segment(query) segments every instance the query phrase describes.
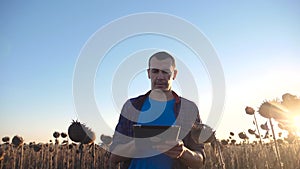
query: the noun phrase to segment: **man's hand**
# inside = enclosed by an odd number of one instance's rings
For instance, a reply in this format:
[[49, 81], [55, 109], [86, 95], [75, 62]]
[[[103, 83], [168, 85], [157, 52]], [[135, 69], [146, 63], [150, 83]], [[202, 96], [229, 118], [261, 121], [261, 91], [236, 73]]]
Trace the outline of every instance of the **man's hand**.
[[177, 141], [166, 141], [164, 145], [157, 145], [153, 147], [155, 149], [162, 152], [172, 158], [181, 160], [183, 163], [191, 168], [199, 168], [203, 167], [203, 162], [204, 158], [202, 154], [196, 151], [193, 151], [184, 146], [184, 145], [183, 141], [179, 140]]
[[183, 154], [186, 149], [187, 149], [184, 145], [184, 143], [180, 140], [176, 141], [166, 141], [165, 144], [159, 145], [154, 146], [155, 149], [161, 152], [162, 152], [172, 158], [180, 158]]

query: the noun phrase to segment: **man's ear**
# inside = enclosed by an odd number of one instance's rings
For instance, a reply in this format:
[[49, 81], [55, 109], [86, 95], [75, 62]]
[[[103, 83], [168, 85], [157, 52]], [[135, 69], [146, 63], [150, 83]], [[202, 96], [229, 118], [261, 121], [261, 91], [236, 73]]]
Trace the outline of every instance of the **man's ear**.
[[147, 71], [148, 77], [150, 80], [150, 69], [148, 67]]
[[174, 71], [173, 80], [175, 80], [177, 75], [177, 70], [175, 69]]

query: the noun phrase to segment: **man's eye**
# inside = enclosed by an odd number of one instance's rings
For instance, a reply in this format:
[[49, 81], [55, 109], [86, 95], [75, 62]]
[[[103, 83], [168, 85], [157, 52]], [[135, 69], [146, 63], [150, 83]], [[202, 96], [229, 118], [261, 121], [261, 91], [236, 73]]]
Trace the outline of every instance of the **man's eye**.
[[157, 69], [151, 69], [151, 72], [156, 74], [157, 73], [160, 71]]
[[168, 74], [170, 73], [166, 71], [162, 71], [162, 73], [167, 75]]

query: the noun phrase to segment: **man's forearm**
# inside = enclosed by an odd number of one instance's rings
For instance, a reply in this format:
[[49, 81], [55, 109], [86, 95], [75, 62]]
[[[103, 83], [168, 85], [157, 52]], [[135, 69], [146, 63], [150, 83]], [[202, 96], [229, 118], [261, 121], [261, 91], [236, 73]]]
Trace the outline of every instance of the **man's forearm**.
[[131, 141], [125, 144], [120, 144], [118, 145], [112, 150], [110, 158], [110, 162], [115, 163], [119, 163], [119, 162], [128, 160], [129, 158], [121, 156], [122, 154], [126, 154], [127, 156], [132, 155], [134, 154], [135, 150], [134, 141]]
[[191, 168], [196, 169], [202, 168], [203, 166], [204, 157], [203, 156], [200, 152], [194, 151], [188, 149], [187, 148], [179, 159], [183, 162], [183, 163]]

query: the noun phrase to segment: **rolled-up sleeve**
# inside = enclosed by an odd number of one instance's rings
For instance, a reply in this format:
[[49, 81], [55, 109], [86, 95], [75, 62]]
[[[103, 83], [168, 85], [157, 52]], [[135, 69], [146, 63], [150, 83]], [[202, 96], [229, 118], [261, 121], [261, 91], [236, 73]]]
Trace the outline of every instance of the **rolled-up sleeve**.
[[130, 104], [129, 99], [123, 106], [121, 111], [121, 115], [120, 115], [118, 123], [115, 129], [115, 131], [113, 135], [113, 140], [111, 145], [110, 148], [111, 152], [118, 144], [123, 144], [127, 143], [132, 140], [132, 126], [133, 122], [129, 120], [125, 117], [124, 116], [128, 115], [128, 111], [129, 105]]

